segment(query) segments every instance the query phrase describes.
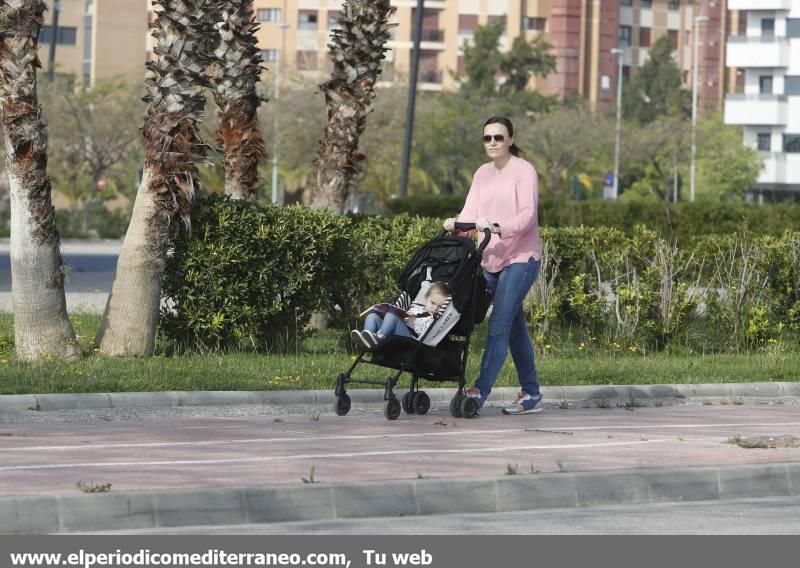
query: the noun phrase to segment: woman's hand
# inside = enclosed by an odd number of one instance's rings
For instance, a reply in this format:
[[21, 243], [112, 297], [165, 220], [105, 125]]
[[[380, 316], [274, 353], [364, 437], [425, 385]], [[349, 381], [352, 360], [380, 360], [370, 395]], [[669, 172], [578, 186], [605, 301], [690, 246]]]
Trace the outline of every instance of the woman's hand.
[[497, 224], [491, 222], [487, 219], [483, 217], [476, 219], [476, 228], [480, 233], [488, 229], [493, 233], [500, 233], [500, 226]]
[[455, 226], [456, 218], [448, 218], [444, 220], [443, 226], [444, 230], [449, 231], [447, 232], [452, 232], [455, 230]]

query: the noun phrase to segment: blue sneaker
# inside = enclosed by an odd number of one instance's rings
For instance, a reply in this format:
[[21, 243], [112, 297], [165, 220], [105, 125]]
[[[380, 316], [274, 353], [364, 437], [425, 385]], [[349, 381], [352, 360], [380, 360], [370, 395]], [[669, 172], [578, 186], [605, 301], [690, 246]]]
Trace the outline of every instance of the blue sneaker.
[[516, 401], [502, 410], [504, 414], [518, 415], [541, 412], [544, 407], [542, 394], [540, 394], [534, 397], [529, 394], [524, 392], [520, 392], [517, 397]]

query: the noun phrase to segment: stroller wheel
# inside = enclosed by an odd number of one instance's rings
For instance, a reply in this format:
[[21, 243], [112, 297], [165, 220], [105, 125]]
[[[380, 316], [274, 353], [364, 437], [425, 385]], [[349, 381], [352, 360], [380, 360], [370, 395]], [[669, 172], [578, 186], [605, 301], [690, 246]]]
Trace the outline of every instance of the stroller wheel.
[[427, 413], [431, 406], [431, 402], [429, 396], [425, 392], [419, 391], [413, 394], [412, 404], [414, 412], [419, 415], [423, 415]]
[[474, 418], [477, 414], [479, 409], [477, 401], [473, 398], [469, 397], [464, 397], [461, 402], [461, 412], [464, 418]]
[[335, 411], [338, 416], [342, 416], [346, 415], [349, 411], [351, 407], [351, 400], [348, 394], [345, 393], [337, 397], [335, 405]]
[[416, 394], [410, 391], [403, 395], [402, 400], [402, 409], [408, 414], [415, 414], [415, 408], [413, 404], [414, 394]]
[[400, 416], [401, 410], [401, 406], [400, 401], [396, 398], [392, 398], [386, 403], [384, 414], [388, 420], [396, 420]]
[[461, 407], [462, 397], [456, 394], [450, 401], [450, 412], [453, 417], [458, 418], [462, 417]]

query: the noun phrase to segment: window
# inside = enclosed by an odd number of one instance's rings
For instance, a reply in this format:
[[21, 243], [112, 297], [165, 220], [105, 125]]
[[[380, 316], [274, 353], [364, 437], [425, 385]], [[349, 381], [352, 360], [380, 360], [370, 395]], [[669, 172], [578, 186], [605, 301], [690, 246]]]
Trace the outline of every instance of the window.
[[[77, 41], [77, 27], [68, 27], [58, 26], [58, 32], [57, 45], [76, 45]], [[50, 43], [52, 40], [52, 29], [50, 25], [42, 26], [40, 31], [39, 40], [40, 43]]]
[[318, 26], [318, 15], [317, 11], [313, 10], [299, 10], [299, 21], [298, 28], [302, 30], [317, 30]]
[[669, 0], [668, 5], [668, 9], [672, 11], [676, 11], [680, 9], [680, 0]]
[[620, 4], [623, 6], [632, 6], [632, 0], [621, 0]]
[[784, 76], [784, 94], [788, 96], [800, 96], [800, 76]]
[[757, 149], [760, 151], [764, 151], [769, 152], [771, 149], [771, 133], [768, 132], [764, 133], [757, 133]]
[[783, 134], [783, 151], [789, 153], [800, 153], [800, 134]]
[[297, 69], [303, 71], [314, 71], [318, 69], [318, 55], [317, 51], [297, 51]]
[[640, 8], [644, 9], [647, 8], [651, 8], [652, 6], [652, 0], [640, 0]]
[[759, 92], [762, 94], [773, 94], [773, 76], [759, 76]]
[[679, 46], [678, 45], [679, 38], [677, 30], [668, 30], [668, 35], [673, 50], [677, 50]]
[[279, 51], [276, 49], [266, 49], [261, 51], [262, 58], [264, 62], [273, 63], [277, 62], [279, 58]]
[[800, 37], [800, 19], [794, 18], [788, 18], [786, 21], [786, 33], [787, 37], [792, 38]]
[[640, 27], [639, 34], [639, 43], [640, 47], [650, 47], [651, 43], [651, 28], [645, 27]]
[[459, 35], [472, 35], [476, 27], [478, 27], [478, 15], [459, 15]]
[[258, 21], [263, 22], [280, 22], [282, 21], [280, 8], [268, 8], [266, 9], [258, 9], [257, 13], [257, 17]]
[[761, 21], [761, 33], [762, 37], [774, 37], [775, 33], [775, 18], [763, 18]]
[[523, 31], [545, 31], [546, 22], [546, 18], [540, 17], [523, 17], [522, 26]]
[[624, 26], [619, 26], [619, 30], [618, 45], [621, 47], [629, 47], [631, 44], [631, 34], [632, 30], [631, 26], [626, 26], [622, 25]]
[[338, 23], [339, 11], [328, 11], [328, 30], [330, 31], [335, 29], [339, 29], [340, 27]]

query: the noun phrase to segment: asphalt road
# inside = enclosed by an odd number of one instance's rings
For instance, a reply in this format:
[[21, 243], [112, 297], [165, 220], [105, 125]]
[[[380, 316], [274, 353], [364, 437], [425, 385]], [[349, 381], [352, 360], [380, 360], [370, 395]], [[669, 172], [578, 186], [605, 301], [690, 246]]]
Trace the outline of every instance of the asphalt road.
[[[94, 292], [99, 291], [106, 292], [110, 291], [115, 271], [118, 256], [114, 254], [72, 254], [66, 253], [62, 255], [68, 269], [65, 287], [65, 292]], [[0, 254], [0, 292], [11, 292], [10, 256], [8, 250], [2, 250]]]
[[507, 535], [536, 534], [608, 534], [615, 535], [638, 534], [800, 534], [800, 497], [771, 498], [628, 505], [540, 510], [511, 513], [440, 515], [425, 516], [314, 521], [226, 526], [196, 526], [152, 529], [135, 531], [121, 531], [116, 534], [238, 534], [261, 535], [318, 534], [355, 535], [428, 535], [465, 534], [478, 535], [501, 534]]

